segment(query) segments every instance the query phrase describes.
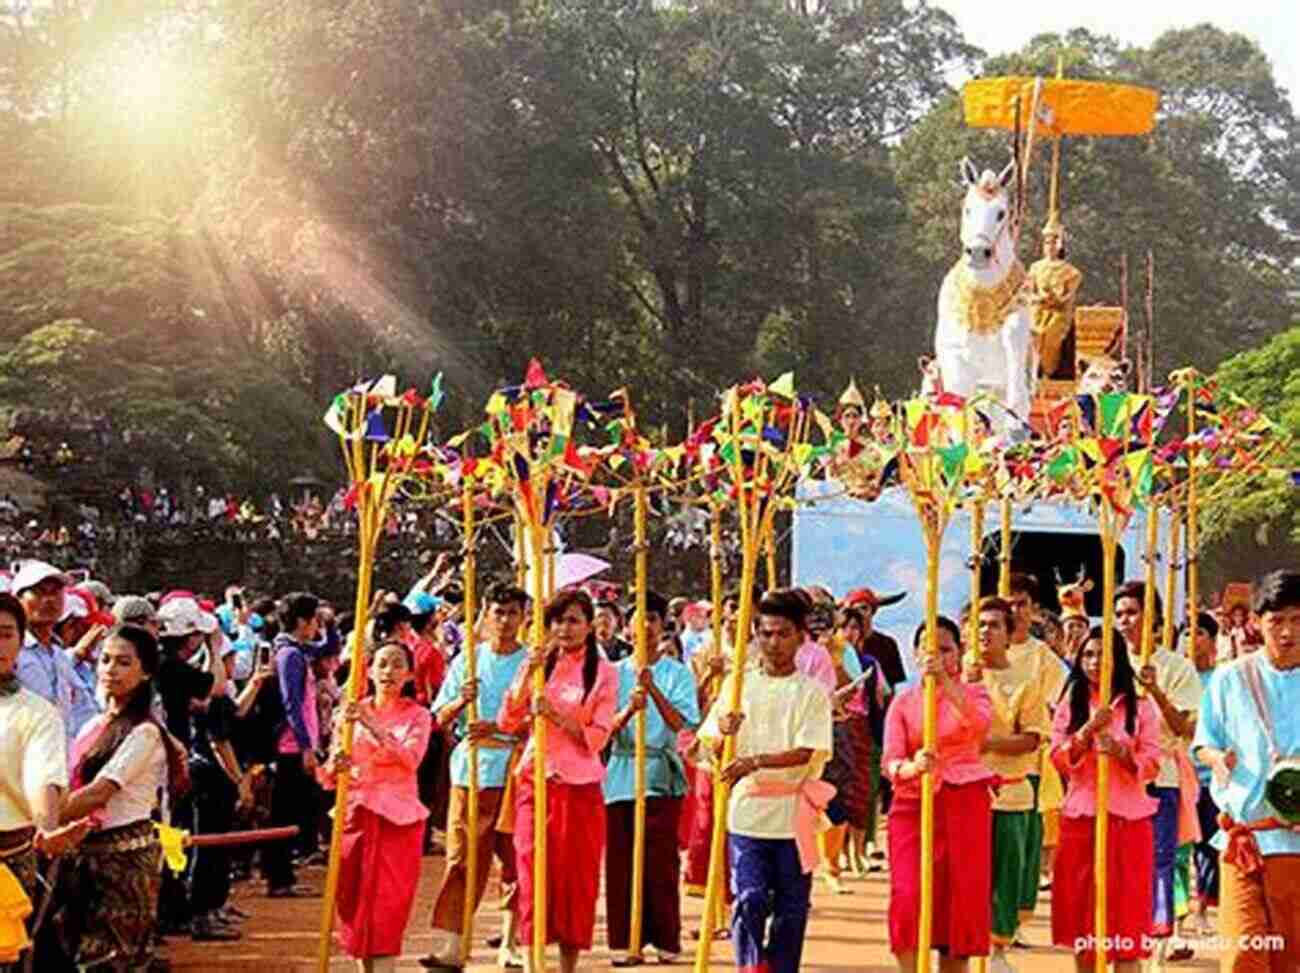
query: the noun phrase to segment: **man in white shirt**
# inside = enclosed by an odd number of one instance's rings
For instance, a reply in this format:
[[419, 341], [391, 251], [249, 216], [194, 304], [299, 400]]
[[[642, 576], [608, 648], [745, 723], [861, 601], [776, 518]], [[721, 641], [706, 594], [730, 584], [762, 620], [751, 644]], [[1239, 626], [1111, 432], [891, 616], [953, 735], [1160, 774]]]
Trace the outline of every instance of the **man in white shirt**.
[[0, 863], [10, 869], [33, 904], [40, 902], [41, 891], [37, 868], [37, 853], [56, 856], [71, 847], [85, 835], [88, 825], [86, 821], [60, 829], [58, 824], [63, 795], [68, 785], [65, 730], [54, 705], [21, 685], [15, 673], [26, 628], [26, 618], [20, 602], [12, 594], [0, 593]]
[[[818, 778], [833, 746], [831, 701], [823, 688], [796, 668], [796, 656], [807, 635], [808, 602], [800, 592], [788, 589], [768, 592], [758, 605], [760, 668], [726, 676], [718, 698], [699, 733], [700, 744], [718, 760], [722, 755], [725, 736], [736, 737], [734, 757], [721, 771], [731, 789], [728, 814], [728, 853], [735, 899], [732, 922], [732, 939], [738, 969], [793, 973], [799, 969], [809, 910], [813, 871], [817, 863], [815, 835], [833, 788]], [[742, 678], [740, 710], [729, 712], [733, 679]]]

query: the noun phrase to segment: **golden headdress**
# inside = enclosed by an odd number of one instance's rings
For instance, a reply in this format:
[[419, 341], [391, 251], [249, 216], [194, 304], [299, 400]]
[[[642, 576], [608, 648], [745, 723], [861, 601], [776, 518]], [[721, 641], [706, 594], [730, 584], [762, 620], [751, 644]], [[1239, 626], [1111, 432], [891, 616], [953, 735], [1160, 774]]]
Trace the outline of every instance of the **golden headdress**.
[[861, 412], [865, 412], [866, 406], [862, 395], [856, 384], [855, 380], [851, 378], [849, 384], [839, 398], [838, 405], [840, 409], [851, 407], [857, 408]]

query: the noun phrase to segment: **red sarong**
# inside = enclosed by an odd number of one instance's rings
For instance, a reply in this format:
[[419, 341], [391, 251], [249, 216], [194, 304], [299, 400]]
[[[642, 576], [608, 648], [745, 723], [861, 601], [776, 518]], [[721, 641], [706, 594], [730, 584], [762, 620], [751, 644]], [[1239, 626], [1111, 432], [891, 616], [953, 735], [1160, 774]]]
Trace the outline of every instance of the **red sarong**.
[[[946, 948], [946, 955], [953, 958], [988, 955], [990, 947], [991, 909], [992, 822], [990, 782], [986, 780], [960, 786], [944, 785], [935, 792], [932, 946]], [[896, 794], [889, 814], [888, 839], [890, 870], [889, 934], [891, 951], [897, 954], [917, 949], [920, 912], [920, 859], [921, 839], [919, 799], [900, 799]]]
[[[605, 808], [601, 784], [572, 785], [547, 780], [547, 942], [587, 951], [592, 945], [601, 868], [605, 842]], [[514, 839], [519, 887], [520, 943], [531, 943], [534, 914], [533, 864], [534, 860], [534, 790], [532, 772], [517, 778], [517, 813]]]
[[[1154, 843], [1153, 818], [1132, 820], [1110, 815], [1107, 820], [1107, 925], [1104, 943], [1109, 961], [1132, 961], [1150, 956], [1153, 884], [1147, 877], [1153, 873]], [[1095, 881], [1094, 860], [1095, 817], [1064, 817], [1053, 872], [1051, 920], [1053, 943], [1088, 958], [1094, 954]]]
[[[695, 789], [695, 812], [687, 850], [684, 880], [684, 890], [687, 895], [703, 898], [707, 890], [714, 816], [713, 777], [708, 768], [698, 768], [692, 785]], [[726, 903], [732, 903], [729, 858], [724, 846], [722, 857], [723, 876], [722, 883]]]
[[353, 806], [349, 812], [342, 838], [342, 851], [336, 905], [337, 925], [336, 938], [340, 946], [348, 955], [359, 958], [397, 956], [402, 953], [402, 942], [418, 884], [425, 822], [421, 820], [408, 825], [397, 825], [365, 808]]

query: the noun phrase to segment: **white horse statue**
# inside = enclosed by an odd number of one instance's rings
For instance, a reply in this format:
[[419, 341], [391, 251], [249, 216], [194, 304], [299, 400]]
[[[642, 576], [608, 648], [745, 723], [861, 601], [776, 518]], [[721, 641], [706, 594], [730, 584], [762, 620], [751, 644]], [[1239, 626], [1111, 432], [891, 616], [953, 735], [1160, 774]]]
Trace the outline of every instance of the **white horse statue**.
[[977, 391], [990, 392], [1024, 423], [1029, 420], [1033, 377], [1037, 371], [1032, 338], [1032, 316], [1021, 293], [1026, 273], [1016, 254], [1011, 205], [1006, 189], [1014, 174], [1014, 161], [998, 175], [987, 169], [981, 176], [967, 157], [960, 162], [961, 176], [966, 187], [961, 226], [962, 256], [946, 275], [939, 295], [935, 353], [944, 390], [967, 398]]

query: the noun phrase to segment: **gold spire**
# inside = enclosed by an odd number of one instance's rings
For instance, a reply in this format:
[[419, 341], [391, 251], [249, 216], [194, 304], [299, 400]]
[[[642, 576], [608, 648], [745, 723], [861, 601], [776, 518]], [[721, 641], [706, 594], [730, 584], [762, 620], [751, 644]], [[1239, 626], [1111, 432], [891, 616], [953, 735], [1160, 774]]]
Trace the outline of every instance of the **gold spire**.
[[870, 414], [873, 419], [888, 419], [892, 417], [893, 411], [888, 401], [883, 397], [879, 386], [875, 386], [875, 400], [870, 410]]
[[851, 378], [849, 385], [844, 391], [840, 397], [838, 403], [841, 408], [854, 407], [861, 411], [865, 411], [865, 402], [856, 384], [855, 380]]

